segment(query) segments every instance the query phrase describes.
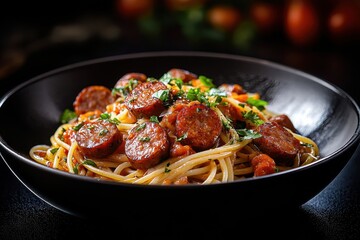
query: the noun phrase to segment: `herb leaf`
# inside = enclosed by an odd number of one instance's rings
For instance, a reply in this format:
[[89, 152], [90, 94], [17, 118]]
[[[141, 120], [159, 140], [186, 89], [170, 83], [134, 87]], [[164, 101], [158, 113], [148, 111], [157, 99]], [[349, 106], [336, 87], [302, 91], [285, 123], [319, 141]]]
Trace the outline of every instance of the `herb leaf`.
[[53, 155], [57, 152], [59, 148], [52, 148], [50, 151]]
[[199, 77], [200, 82], [205, 86], [210, 88], [214, 88], [215, 86], [212, 81], [213, 80], [205, 76], [201, 75]]
[[158, 117], [156, 116], [151, 116], [150, 118], [150, 122], [159, 123]]
[[261, 134], [253, 130], [249, 129], [236, 129], [236, 131], [238, 134], [240, 138], [240, 141], [250, 139], [254, 139], [258, 138], [262, 136]]
[[146, 127], [146, 123], [144, 122], [142, 123], [137, 126], [136, 125], [135, 131], [139, 131], [145, 128]]
[[92, 167], [97, 167], [96, 163], [91, 160], [87, 159], [85, 160], [84, 160], [82, 164], [87, 165], [94, 166]]
[[178, 142], [183, 140], [187, 138], [187, 132], [183, 134], [183, 135], [176, 139], [177, 142], [178, 140]]
[[114, 124], [117, 125], [121, 123], [117, 118], [112, 118], [111, 120], [111, 116], [110, 114], [105, 112], [106, 113], [103, 113], [100, 115], [100, 119], [109, 121], [109, 122]]
[[60, 122], [64, 124], [69, 122], [77, 117], [77, 114], [73, 111], [69, 109], [65, 109], [63, 113], [61, 114], [60, 118]]
[[259, 125], [263, 124], [264, 122], [264, 121], [260, 119], [260, 118], [256, 113], [252, 111], [248, 111], [248, 112], [243, 113], [243, 117], [258, 126]]
[[82, 122], [73, 127], [73, 130], [77, 131], [81, 129], [80, 128], [84, 125], [84, 122]]
[[146, 136], [147, 137], [141, 137], [140, 136], [139, 141], [144, 142], [148, 142], [152, 139], [151, 138]]
[[158, 80], [164, 83], [165, 84], [169, 84], [170, 82], [173, 78], [170, 73], [166, 73]]
[[251, 105], [256, 107], [261, 111], [265, 109], [265, 108], [268, 104], [268, 102], [260, 99], [256, 99], [251, 97], [249, 98], [248, 98], [246, 102]]
[[167, 102], [169, 100], [169, 96], [170, 90], [168, 89], [166, 90], [160, 90], [154, 93], [153, 93], [152, 97], [157, 98], [162, 101], [165, 102]]

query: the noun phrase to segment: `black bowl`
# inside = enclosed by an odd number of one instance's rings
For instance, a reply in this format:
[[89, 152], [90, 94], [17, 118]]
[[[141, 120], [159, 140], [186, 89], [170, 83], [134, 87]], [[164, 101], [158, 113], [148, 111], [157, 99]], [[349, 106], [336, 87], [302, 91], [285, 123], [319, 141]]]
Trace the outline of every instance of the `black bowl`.
[[[298, 207], [316, 195], [334, 179], [351, 157], [359, 142], [360, 134], [359, 108], [354, 100], [340, 88], [303, 72], [281, 65], [264, 60], [227, 54], [194, 52], [159, 52], [131, 54], [93, 60], [61, 68], [44, 74], [27, 81], [9, 92], [1, 99], [0, 106], [1, 125], [0, 132], [1, 154], [6, 164], [18, 179], [37, 196], [52, 206], [72, 215], [84, 217], [115, 215], [120, 216], [131, 215], [136, 218], [153, 213], [160, 213], [165, 218], [168, 213], [193, 211], [197, 213], [201, 212], [226, 213], [233, 215], [248, 211], [253, 213]], [[72, 103], [81, 89], [88, 85], [99, 84], [112, 88], [119, 77], [129, 72], [144, 72], [147, 76], [158, 77], [173, 67], [182, 68], [211, 78], [217, 83], [239, 83], [250, 92], [259, 92], [264, 100], [269, 101], [269, 110], [289, 115], [298, 131], [302, 134], [313, 139], [319, 146], [321, 159], [311, 164], [291, 170], [261, 177], [226, 183], [208, 185], [162, 186], [137, 185], [97, 180], [68, 173], [42, 166], [29, 158], [29, 151], [32, 146], [38, 144], [49, 144], [49, 139], [59, 124], [59, 117], [65, 108], [72, 108]]]

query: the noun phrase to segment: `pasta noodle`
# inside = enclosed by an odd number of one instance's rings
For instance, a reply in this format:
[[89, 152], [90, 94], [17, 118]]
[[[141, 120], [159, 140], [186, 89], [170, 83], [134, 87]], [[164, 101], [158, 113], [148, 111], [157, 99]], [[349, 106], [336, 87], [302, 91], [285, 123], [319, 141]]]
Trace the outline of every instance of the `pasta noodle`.
[[[208, 184], [228, 182], [271, 174], [312, 163], [319, 158], [319, 148], [313, 140], [297, 132], [285, 114], [275, 114], [266, 109], [267, 102], [261, 99], [259, 93], [249, 93], [238, 84], [222, 84], [216, 87], [208, 77], [197, 75], [182, 69], [172, 69], [158, 79], [145, 77], [145, 81], [134, 73], [125, 74], [113, 88], [109, 102], [99, 101], [92, 94], [78, 96], [74, 102], [74, 110], [67, 110], [72, 116], [61, 124], [50, 137], [50, 145], [35, 145], [29, 150], [30, 157], [40, 164], [66, 172], [104, 180], [136, 184]], [[106, 141], [101, 145], [85, 149], [82, 141], [90, 141], [84, 137], [80, 139], [80, 130], [86, 123], [93, 124], [101, 120], [108, 122], [117, 127], [113, 138], [121, 137], [118, 142], [110, 138], [108, 146]], [[135, 103], [145, 105], [146, 109], [140, 115], [137, 110], [129, 107], [138, 98], [128, 99], [137, 91], [146, 91], [140, 85], [160, 83], [167, 88], [153, 91], [149, 99], [154, 99], [163, 104], [152, 108], [147, 101]], [[166, 141], [159, 137], [145, 137], [138, 135], [145, 127], [149, 128], [155, 125], [143, 125], [150, 122], [166, 130]], [[156, 155], [145, 160], [141, 159], [132, 159], [130, 140], [135, 133], [136, 151], [141, 152], [148, 151]], [[198, 128], [190, 123], [184, 134], [180, 134], [183, 127], [180, 122], [184, 119], [197, 122], [208, 129], [197, 132]], [[100, 136], [113, 130], [104, 129], [96, 136], [91, 136], [91, 144], [103, 141]], [[82, 102], [96, 107], [78, 112]], [[92, 87], [93, 92], [106, 93], [103, 89]], [[158, 142], [170, 146], [165, 150], [158, 146]], [[282, 143], [278, 135], [286, 136]], [[105, 156], [96, 156], [100, 152], [106, 152]], [[203, 119], [194, 114], [202, 112]], [[265, 129], [265, 124], [269, 124], [270, 130]], [[86, 125], [90, 129], [98, 125]], [[200, 146], [205, 140], [207, 147]], [[114, 145], [114, 150], [106, 149]], [[155, 154], [164, 152], [160, 157]], [[296, 149], [295, 155], [290, 151]], [[281, 126], [281, 130], [277, 130], [277, 126]], [[158, 108], [163, 108], [159, 113]], [[103, 104], [103, 108], [97, 106]]]

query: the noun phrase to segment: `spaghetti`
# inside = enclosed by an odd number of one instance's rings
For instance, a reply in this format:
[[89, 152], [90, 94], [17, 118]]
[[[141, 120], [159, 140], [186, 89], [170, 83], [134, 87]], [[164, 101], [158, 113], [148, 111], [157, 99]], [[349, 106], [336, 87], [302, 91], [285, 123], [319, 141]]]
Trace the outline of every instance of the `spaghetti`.
[[212, 79], [181, 69], [173, 68], [158, 79], [148, 77], [141, 73], [129, 73], [120, 78], [112, 90], [102, 86], [90, 86], [82, 90], [74, 101], [74, 110], [66, 110], [62, 116], [62, 123], [50, 138], [50, 145], [36, 145], [31, 148], [29, 154], [33, 160], [46, 166], [71, 173], [105, 180], [136, 184], [208, 184], [228, 182], [271, 174], [305, 165], [315, 161], [319, 158], [319, 150], [317, 144], [311, 139], [298, 133], [289, 118], [284, 114], [276, 114], [266, 109], [267, 102], [261, 99], [259, 93], [249, 93], [238, 84], [223, 84], [217, 87], [213, 84]]

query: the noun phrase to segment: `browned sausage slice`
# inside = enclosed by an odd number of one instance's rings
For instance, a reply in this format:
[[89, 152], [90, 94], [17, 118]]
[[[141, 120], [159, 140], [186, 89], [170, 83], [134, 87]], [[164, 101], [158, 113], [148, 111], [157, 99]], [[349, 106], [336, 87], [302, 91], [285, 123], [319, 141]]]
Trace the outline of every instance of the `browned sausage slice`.
[[118, 129], [116, 125], [105, 120], [101, 120], [93, 122], [87, 122], [77, 131], [75, 135], [75, 139], [78, 144], [81, 151], [87, 158], [102, 158], [112, 154], [123, 141], [123, 137], [121, 133]]
[[74, 109], [77, 115], [78, 115], [91, 111], [99, 110], [99, 111], [103, 112], [106, 110], [106, 106], [114, 102], [114, 98], [113, 97], [110, 89], [104, 86], [93, 85], [91, 86], [85, 87], [77, 96], [73, 104]]
[[137, 80], [139, 82], [146, 82], [147, 78], [147, 76], [145, 74], [136, 72], [131, 72], [133, 73], [128, 73], [124, 75], [119, 79], [115, 85], [115, 88], [124, 87], [131, 81], [129, 80]]
[[168, 90], [166, 85], [159, 81], [150, 81], [141, 83], [134, 88], [131, 93], [127, 96], [125, 100], [125, 104], [127, 107], [137, 118], [150, 117], [154, 115], [158, 116], [161, 112], [165, 110], [164, 102], [158, 98], [154, 97], [153, 98], [153, 94], [159, 91], [164, 90]]
[[210, 108], [204, 105], [200, 104], [193, 104], [193, 105], [185, 107], [177, 114], [176, 121], [176, 135], [178, 138], [182, 138], [181, 143], [185, 145], [190, 145], [194, 150], [199, 151], [208, 149], [214, 146], [218, 139], [221, 133], [222, 129], [222, 124], [220, 119], [216, 112]]
[[165, 129], [161, 127], [158, 123], [150, 122], [144, 122], [131, 129], [127, 138], [125, 142], [125, 153], [133, 167], [137, 169], [147, 169], [156, 165], [163, 159], [167, 157], [169, 153], [169, 141], [167, 133]]
[[171, 77], [180, 79], [184, 82], [188, 82], [194, 79], [197, 79], [198, 77], [197, 75], [193, 73], [186, 70], [177, 68], [172, 68], [174, 69], [171, 69], [167, 72], [169, 73]]
[[293, 136], [290, 132], [276, 122], [271, 122], [271, 121], [263, 124], [258, 127], [257, 130], [262, 136], [262, 137], [253, 140], [257, 147], [263, 152], [267, 154], [272, 158], [273, 158], [278, 165], [287, 166], [293, 166], [293, 161], [297, 154], [300, 149], [300, 141]]
[[270, 118], [269, 120], [272, 121], [276, 122], [282, 126], [287, 128], [294, 132], [296, 132], [296, 130], [292, 122], [289, 117], [285, 114], [281, 114]]

